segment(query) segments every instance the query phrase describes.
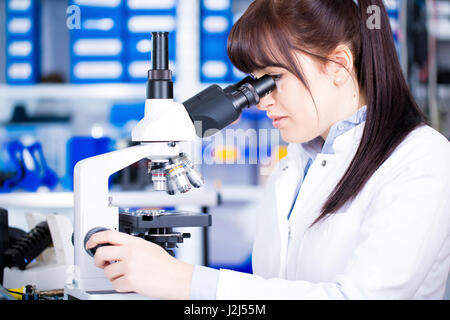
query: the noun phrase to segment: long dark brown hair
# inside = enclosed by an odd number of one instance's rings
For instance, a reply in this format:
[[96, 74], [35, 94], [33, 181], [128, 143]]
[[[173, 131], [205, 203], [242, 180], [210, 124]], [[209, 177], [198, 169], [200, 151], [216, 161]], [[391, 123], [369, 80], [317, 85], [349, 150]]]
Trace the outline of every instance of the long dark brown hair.
[[[365, 94], [367, 105], [367, 116], [364, 130], [359, 147], [349, 167], [321, 209], [321, 215], [314, 221], [313, 225], [330, 214], [335, 213], [348, 202], [354, 199], [374, 173], [388, 158], [409, 133], [419, 126], [428, 123], [426, 118], [417, 105], [407, 85], [400, 66], [387, 13], [382, 0], [344, 0], [257, 0], [252, 3], [244, 14], [234, 25], [228, 38], [228, 54], [232, 63], [245, 74], [271, 66], [284, 68], [295, 75], [311, 93], [306, 79], [293, 53], [299, 51], [309, 55], [324, 63], [332, 62], [326, 57], [341, 44], [348, 45], [353, 54], [360, 90]], [[367, 24], [371, 11], [369, 6], [377, 6], [380, 13], [380, 28], [370, 28]]]

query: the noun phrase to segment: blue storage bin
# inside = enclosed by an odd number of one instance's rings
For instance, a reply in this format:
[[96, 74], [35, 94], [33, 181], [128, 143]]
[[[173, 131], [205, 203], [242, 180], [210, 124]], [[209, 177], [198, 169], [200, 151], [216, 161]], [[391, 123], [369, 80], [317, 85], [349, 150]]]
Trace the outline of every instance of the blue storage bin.
[[30, 16], [35, 15], [38, 11], [40, 4], [38, 0], [8, 0], [6, 4], [6, 11], [8, 15], [25, 16]]
[[147, 59], [151, 59], [152, 44], [151, 35], [145, 36], [129, 36], [127, 40], [128, 43], [126, 47], [127, 57], [130, 59], [134, 59], [138, 60], [140, 59], [144, 60]]
[[203, 60], [200, 65], [201, 69], [200, 80], [206, 83], [223, 83], [230, 82], [230, 69], [228, 61], [218, 60]]
[[122, 58], [125, 50], [124, 45], [122, 38], [117, 37], [111, 38], [83, 38], [79, 37], [71, 40], [71, 53], [72, 59], [83, 59], [92, 60], [118, 58]]
[[171, 14], [172, 15], [176, 15], [176, 9], [178, 2], [177, 0], [163, 0], [165, 1], [157, 0], [124, 0], [125, 4], [124, 5], [125, 9], [131, 14], [143, 13], [144, 12], [161, 15]]
[[126, 63], [126, 76], [128, 81], [134, 83], [144, 83], [147, 81], [148, 77], [148, 70], [151, 69], [151, 60], [149, 59], [144, 59], [142, 60], [131, 60]]
[[201, 0], [200, 3], [201, 14], [218, 13], [227, 13], [231, 12], [231, 7], [232, 5], [231, 0]]
[[70, 30], [70, 35], [72, 39], [80, 38], [80, 37], [84, 38], [109, 37], [122, 37], [124, 32], [124, 23], [123, 14], [120, 12], [116, 12], [108, 15], [103, 14], [89, 15], [82, 13], [81, 18], [80, 29], [74, 29]]
[[35, 59], [38, 55], [38, 50], [37, 46], [35, 42], [37, 42], [27, 39], [18, 39], [16, 40], [12, 39], [8, 39], [8, 41], [6, 44], [6, 55], [8, 56], [8, 60], [19, 59]]
[[8, 84], [17, 85], [29, 85], [38, 82], [40, 73], [38, 64], [32, 60], [25, 60], [23, 61], [8, 61], [6, 68], [6, 79]]
[[233, 24], [232, 19], [232, 14], [225, 14], [223, 15], [206, 15], [202, 16], [201, 21], [201, 33], [207, 35], [222, 37], [227, 38]]
[[71, 82], [79, 84], [84, 83], [105, 83], [124, 82], [125, 78], [125, 72], [123, 62], [121, 59], [113, 59], [109, 60], [105, 59], [100, 59], [98, 60], [72, 60], [71, 67]]
[[153, 32], [158, 31], [171, 33], [176, 31], [177, 25], [176, 15], [158, 15], [151, 13], [146, 14], [134, 14], [128, 16], [125, 28], [129, 35], [136, 35], [149, 36]]
[[38, 37], [39, 23], [38, 17], [30, 15], [28, 16], [18, 16], [9, 14], [6, 19], [6, 34], [7, 38], [24, 39], [35, 39]]
[[70, 0], [69, 3], [71, 5], [76, 5], [80, 8], [82, 15], [89, 16], [96, 16], [101, 15], [105, 16], [116, 15], [120, 15], [123, 9], [123, 0]]

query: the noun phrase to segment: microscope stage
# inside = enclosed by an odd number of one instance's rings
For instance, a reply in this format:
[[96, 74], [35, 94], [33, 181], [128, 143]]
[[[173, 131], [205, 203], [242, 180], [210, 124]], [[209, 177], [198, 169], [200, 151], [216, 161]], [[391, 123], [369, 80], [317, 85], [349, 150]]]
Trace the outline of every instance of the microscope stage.
[[136, 233], [143, 232], [150, 229], [161, 228], [186, 227], [204, 227], [211, 226], [211, 215], [207, 214], [176, 210], [143, 209], [134, 210], [130, 209], [119, 209], [119, 226], [120, 230], [131, 234]]

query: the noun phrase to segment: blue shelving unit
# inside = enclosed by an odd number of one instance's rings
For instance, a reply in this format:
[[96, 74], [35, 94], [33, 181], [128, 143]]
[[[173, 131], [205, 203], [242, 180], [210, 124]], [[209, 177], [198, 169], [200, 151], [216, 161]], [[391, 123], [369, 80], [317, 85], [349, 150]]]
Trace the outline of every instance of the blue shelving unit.
[[233, 72], [233, 68], [227, 56], [227, 39], [233, 24], [233, 17], [231, 0], [211, 1], [213, 0], [200, 0], [200, 78], [201, 82], [209, 83], [213, 83], [217, 82], [221, 83], [232, 82], [234, 79]]
[[39, 0], [20, 1], [14, 0], [6, 0], [6, 80], [8, 84], [18, 85], [22, 84], [27, 85], [38, 82], [40, 75], [40, 43], [39, 39], [40, 31], [40, 4]]
[[173, 80], [176, 81], [176, 53], [177, 19], [177, 0], [154, 1], [154, 0], [147, 1], [125, 0], [124, 6], [126, 46], [127, 48], [125, 56], [126, 74], [127, 81], [141, 83], [147, 81], [147, 72], [150, 68], [152, 43], [151, 33], [156, 31], [169, 32], [169, 63], [173, 73]]
[[70, 4], [76, 5], [80, 8], [81, 16], [81, 28], [70, 30], [71, 80], [72, 83], [100, 83], [121, 82], [125, 82], [125, 72], [124, 63], [125, 59], [124, 22], [124, 13], [122, 0], [101, 1], [77, 0], [70, 0]]

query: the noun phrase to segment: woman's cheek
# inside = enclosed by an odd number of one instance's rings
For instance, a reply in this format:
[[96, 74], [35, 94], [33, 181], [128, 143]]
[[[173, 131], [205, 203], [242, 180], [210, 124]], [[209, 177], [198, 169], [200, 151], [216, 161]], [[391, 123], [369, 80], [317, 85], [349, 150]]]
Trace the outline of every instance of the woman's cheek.
[[280, 128], [280, 133], [283, 140], [288, 143], [299, 143], [303, 140], [306, 133], [303, 127], [292, 118], [288, 118], [286, 122], [284, 127]]
[[283, 81], [281, 78], [275, 81], [276, 87], [277, 88], [276, 91], [277, 93], [282, 94], [284, 90], [283, 87]]
[[320, 135], [317, 127], [315, 127], [313, 121], [301, 121], [297, 119], [293, 118], [289, 118], [287, 122], [285, 127], [280, 129], [281, 136], [285, 142], [290, 143], [303, 143], [308, 142]]

